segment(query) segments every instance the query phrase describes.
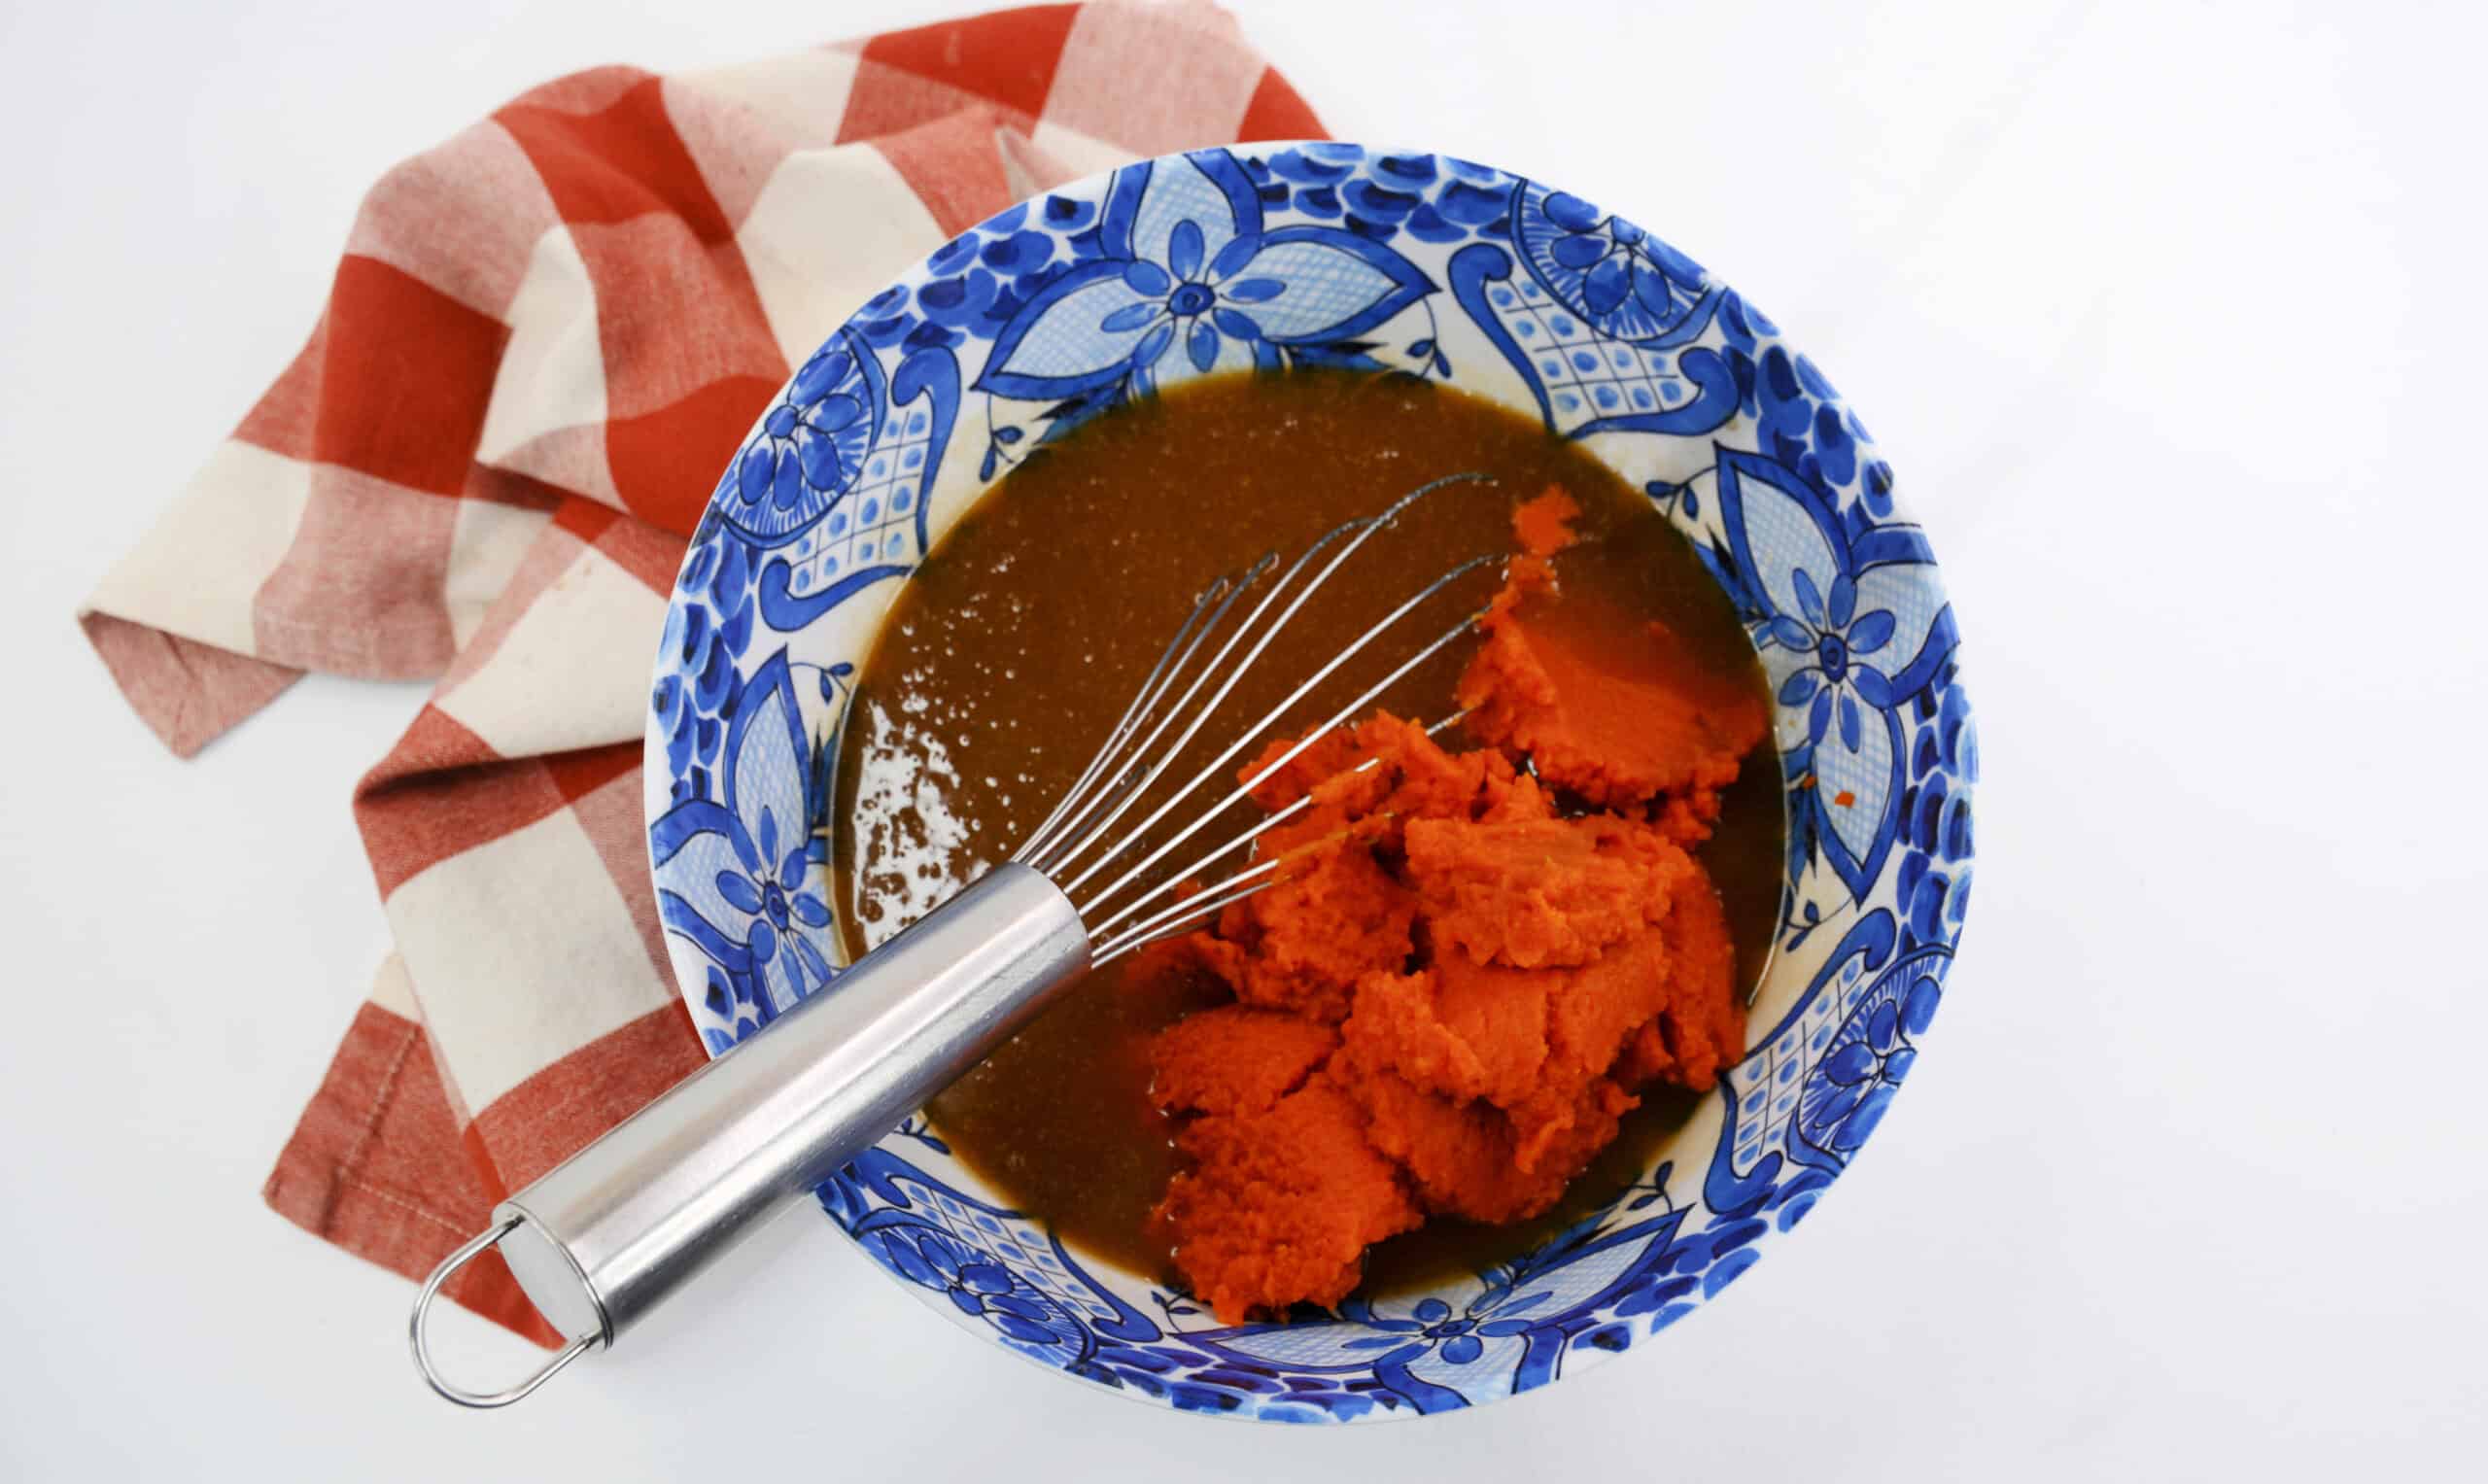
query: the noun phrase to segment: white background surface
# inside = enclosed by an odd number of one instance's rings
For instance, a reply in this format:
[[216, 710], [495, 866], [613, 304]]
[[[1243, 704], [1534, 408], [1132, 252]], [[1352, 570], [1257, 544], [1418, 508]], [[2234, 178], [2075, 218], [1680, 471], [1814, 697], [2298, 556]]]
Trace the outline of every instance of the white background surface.
[[[193, 764], [175, 764], [125, 709], [69, 620], [73, 605], [299, 345], [363, 185], [533, 82], [599, 61], [695, 66], [923, 18], [957, 7], [702, 0], [662, 16], [594, 3], [101, 7], [8, 3], [0, 23], [0, 524], [10, 696], [0, 707], [0, 895], [15, 1010], [0, 1053], [0, 1476], [398, 1479], [1294, 1477], [1969, 1478], [2477, 1476], [2488, 1446], [2483, 1099], [2481, 763], [2488, 733], [2480, 24], [2465, 7], [2107, 5], [1238, 4], [1248, 28], [1340, 134], [1455, 151], [1577, 189], [1663, 232], [1765, 305], [1865, 412], [1946, 565], [1983, 730], [1979, 889], [1963, 957], [1925, 1054], [1860, 1169], [1730, 1298], [1618, 1363], [1479, 1414], [1351, 1432], [1248, 1428], [1142, 1408], [1042, 1373], [934, 1320], [812, 1217], [782, 1223], [691, 1301], [508, 1414], [459, 1415], [423, 1393], [405, 1360], [403, 1281], [324, 1247], [261, 1207], [257, 1190], [362, 994], [385, 939], [346, 801], [422, 692], [313, 679]], [[444, 1322], [477, 1362], [519, 1366], [525, 1348], [459, 1313]]]

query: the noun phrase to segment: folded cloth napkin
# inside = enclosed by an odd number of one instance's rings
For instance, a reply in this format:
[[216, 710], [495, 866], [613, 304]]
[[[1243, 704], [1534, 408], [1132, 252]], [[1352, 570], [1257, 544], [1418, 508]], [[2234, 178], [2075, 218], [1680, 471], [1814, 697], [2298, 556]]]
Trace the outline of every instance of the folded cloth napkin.
[[[185, 757], [312, 671], [438, 682], [402, 738], [359, 787], [355, 810], [396, 945], [263, 1191], [270, 1206], [321, 1237], [414, 1277], [484, 1225], [491, 1205], [610, 1126], [704, 1060], [667, 968], [645, 854], [639, 760], [647, 683], [674, 572], [720, 469], [792, 367], [896, 271], [1017, 198], [1131, 158], [1210, 143], [1319, 135], [1315, 116], [1212, 4], [1098, 0], [1009, 10], [718, 70], [666, 76], [610, 66], [553, 81], [385, 176], [363, 202], [311, 339], [156, 529], [104, 580], [79, 617], [134, 707]], [[542, 1343], [558, 1339], [492, 1256], [462, 1272], [449, 1296]]]

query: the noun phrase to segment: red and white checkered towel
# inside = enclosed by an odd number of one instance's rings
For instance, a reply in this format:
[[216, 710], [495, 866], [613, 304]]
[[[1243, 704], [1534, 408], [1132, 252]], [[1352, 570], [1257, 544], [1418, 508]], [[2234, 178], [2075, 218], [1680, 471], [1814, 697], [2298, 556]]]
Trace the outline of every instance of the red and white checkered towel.
[[[1095, 1], [1011, 10], [709, 72], [663, 76], [610, 66], [551, 82], [383, 178], [364, 200], [312, 338], [152, 534], [102, 582], [80, 618], [139, 713], [184, 756], [266, 704], [307, 669], [382, 678], [439, 677], [428, 704], [359, 790], [355, 808], [397, 946], [265, 1187], [268, 1203], [317, 1235], [413, 1276], [484, 1225], [490, 1208], [704, 1060], [666, 966], [645, 853], [639, 759], [651, 661], [681, 548], [728, 457], [791, 367], [902, 266], [1017, 198], [1121, 160], [1216, 142], [1317, 136], [1317, 119], [1211, 4]], [[450, 1295], [535, 1339], [554, 1342], [496, 1257], [463, 1272]]]

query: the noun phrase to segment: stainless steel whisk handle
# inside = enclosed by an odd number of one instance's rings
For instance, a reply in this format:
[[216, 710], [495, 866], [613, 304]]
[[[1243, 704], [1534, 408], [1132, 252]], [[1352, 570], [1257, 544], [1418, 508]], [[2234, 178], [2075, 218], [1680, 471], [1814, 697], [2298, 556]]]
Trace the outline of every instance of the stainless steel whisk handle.
[[[1090, 941], [1072, 903], [1042, 872], [1016, 862], [999, 867], [845, 971], [830, 987], [789, 1010], [762, 1033], [716, 1059], [496, 1208], [490, 1228], [440, 1264], [420, 1294], [409, 1324], [416, 1363], [434, 1392], [465, 1406], [501, 1406], [521, 1398], [587, 1348], [610, 1345], [637, 1321], [771, 1216], [793, 1204], [1004, 1041], [1090, 964]], [[497, 1245], [533, 1304], [570, 1343], [524, 1382], [498, 1393], [472, 1393], [442, 1378], [428, 1352], [424, 1318], [441, 1284], [466, 1261]]]

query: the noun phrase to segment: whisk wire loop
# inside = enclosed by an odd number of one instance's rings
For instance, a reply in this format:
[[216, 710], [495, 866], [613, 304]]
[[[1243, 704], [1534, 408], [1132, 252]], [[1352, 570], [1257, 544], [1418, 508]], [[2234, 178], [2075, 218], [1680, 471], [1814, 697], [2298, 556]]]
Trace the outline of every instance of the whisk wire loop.
[[[1106, 744], [1101, 747], [1054, 815], [1062, 820], [1054, 840], [1041, 852], [1024, 846], [1016, 857], [1052, 875], [1059, 871], [1061, 836], [1080, 828], [1096, 807], [1117, 797], [1130, 797], [1151, 774], [1146, 758], [1168, 723], [1166, 717], [1131, 749], [1137, 760], [1131, 766], [1115, 767], [1132, 737], [1154, 712], [1158, 700], [1180, 680], [1194, 652], [1217, 631], [1231, 606], [1280, 560], [1275, 552], [1266, 553], [1241, 573], [1223, 576], [1203, 594], [1220, 593], [1197, 630], [1170, 644]], [[1203, 669], [1168, 714], [1178, 713], [1208, 673], [1213, 673], [1233, 641], [1232, 638]]]
[[[1192, 675], [1190, 684], [1132, 751], [1164, 759], [1179, 756], [1302, 603], [1323, 585], [1343, 559], [1375, 528], [1369, 517], [1326, 532], [1265, 589], [1255, 605], [1225, 638], [1218, 650]], [[1125, 788], [1113, 795], [1111, 807], [1073, 841], [1048, 857], [1043, 868], [1059, 880], [1141, 797], [1138, 788]], [[1353, 538], [1294, 599], [1237, 663], [1228, 666], [1229, 656], [1254, 634], [1263, 615], [1287, 594], [1291, 585], [1331, 542], [1353, 534]], [[1217, 688], [1194, 709], [1193, 701], [1216, 678]], [[1181, 733], [1159, 749], [1167, 730], [1183, 722]], [[1083, 817], [1101, 801], [1102, 797], [1084, 807]]]
[[[1250, 846], [1269, 829], [1308, 810], [1315, 800], [1309, 793], [1262, 817], [1238, 835], [1220, 845], [1096, 924], [1092, 934], [1100, 941], [1099, 963], [1127, 949], [1182, 930], [1224, 906], [1279, 883], [1270, 879], [1249, 889], [1222, 895], [1258, 872], [1241, 873], [1152, 915], [1147, 920], [1115, 933], [1115, 929], [1147, 904], [1194, 880], [1213, 862], [1237, 849]], [[1425, 728], [1428, 737], [1436, 736], [1465, 719], [1469, 712], [1465, 707]], [[1351, 775], [1370, 772], [1385, 760], [1377, 753], [1347, 771]], [[1283, 763], [1258, 774], [1246, 787], [1257, 787]]]
[[[1172, 667], [1140, 720], [1155, 719], [1145, 737], [1128, 738], [1108, 762], [1129, 755], [1133, 764], [1104, 771], [1113, 780], [1091, 788], [1063, 833], [1077, 838], [1058, 839], [1043, 858], [1029, 862], [1057, 878], [1138, 796], [1138, 784], [1151, 776], [1156, 764], [1149, 760], [1177, 754], [1226, 691], [1213, 695], [1195, 719], [1173, 743], [1160, 749], [1160, 742], [1216, 675], [1227, 671], [1231, 685], [1234, 672], [1226, 670], [1228, 657], [1286, 587], [1326, 546], [1363, 523], [1353, 522], [1325, 534], [1284, 570], [1206, 660], [1193, 672], [1180, 693], [1159, 715], [1157, 702], [1183, 681], [1193, 652], [1220, 627], [1232, 604], [1278, 563], [1277, 553], [1267, 553], [1235, 579], [1235, 590], [1218, 605], [1181, 660]], [[1102, 806], [1110, 806], [1104, 817], [1091, 823], [1090, 815]], [[1255, 655], [1247, 655], [1239, 668], [1248, 667]]]
[[[1393, 685], [1442, 649], [1470, 633], [1477, 614], [1471, 612], [1433, 639], [1296, 742], [1281, 754], [1079, 906], [1084, 917], [1105, 903], [1317, 742], [1325, 734], [1358, 714]], [[1480, 557], [1455, 567], [1342, 650], [1172, 795], [1095, 863], [1064, 884], [1066, 893], [1076, 893], [1095, 872], [1132, 850], [1171, 811], [1196, 790], [1222, 776], [1238, 751], [1281, 719], [1318, 683], [1388, 630], [1406, 613], [1451, 582], [1493, 558]]]
[[[1143, 757], [1178, 758], [1287, 624], [1365, 541], [1428, 494], [1454, 483], [1487, 481], [1486, 475], [1465, 471], [1422, 484], [1379, 513], [1346, 522], [1318, 537], [1268, 588], [1146, 737], [1127, 749]], [[1059, 880], [1141, 798], [1140, 788], [1122, 788], [1108, 809], [1066, 845], [1056, 840], [1042, 858], [1028, 858]], [[1347, 540], [1300, 588], [1294, 585], [1323, 552], [1343, 537]], [[1075, 885], [1113, 858], [1109, 855], [1082, 870], [1074, 880]], [[1181, 730], [1161, 750], [1158, 744], [1169, 728], [1189, 714]], [[1084, 822], [1101, 797], [1093, 793], [1080, 811]], [[1293, 595], [1264, 627], [1262, 620], [1293, 587]], [[1214, 676], [1217, 686], [1194, 709], [1193, 701]], [[1231, 666], [1227, 660], [1249, 637], [1251, 644]], [[1267, 569], [1259, 563], [1247, 582]], [[1207, 627], [1214, 628], [1225, 612], [1224, 606]], [[1163, 807], [1150, 818], [1163, 817]]]
[[1202, 590], [1187, 617], [1102, 744], [1035, 832], [1015, 852], [1013, 857], [1026, 863], [1041, 855], [1067, 816], [1143, 715], [1170, 664], [1178, 664], [1177, 655], [1188, 654], [1187, 639], [1213, 605], [1227, 596], [1236, 579], [1224, 574]]

